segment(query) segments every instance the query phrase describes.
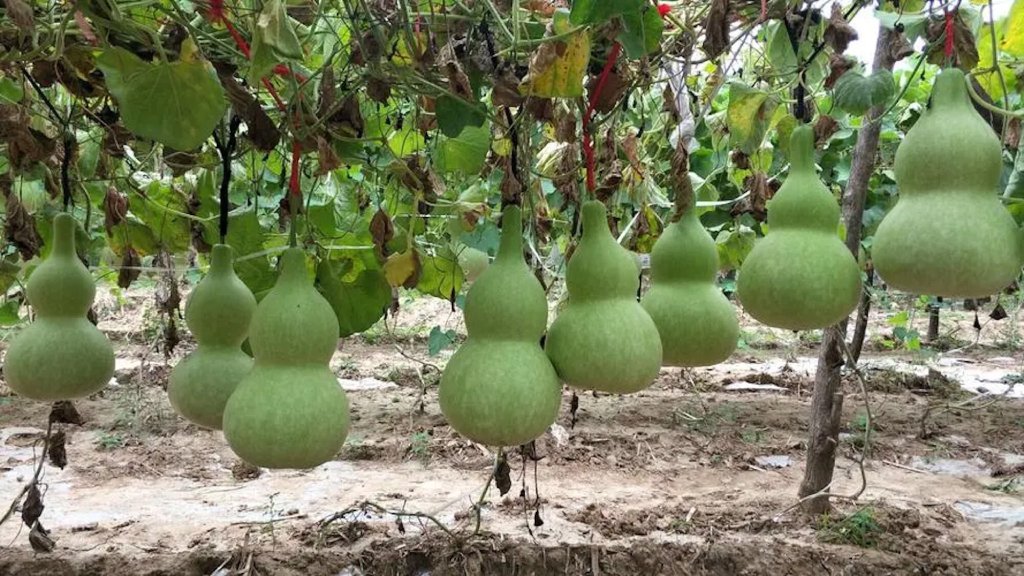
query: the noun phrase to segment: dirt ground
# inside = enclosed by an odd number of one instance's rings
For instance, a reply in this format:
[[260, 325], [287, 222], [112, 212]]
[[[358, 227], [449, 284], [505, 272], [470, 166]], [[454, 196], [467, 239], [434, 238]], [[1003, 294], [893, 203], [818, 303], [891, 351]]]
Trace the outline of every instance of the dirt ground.
[[[861, 366], [874, 419], [868, 428], [860, 384], [848, 376], [834, 494], [855, 495], [863, 482], [857, 460], [869, 435], [865, 490], [856, 500], [836, 498], [834, 511], [825, 519], [804, 518], [794, 507], [802, 473], [816, 350], [815, 336], [779, 333], [744, 320], [743, 345], [729, 362], [706, 370], [664, 370], [654, 387], [631, 396], [580, 395], [574, 424], [569, 390], [559, 420], [529, 453], [509, 453], [511, 488], [502, 496], [493, 485], [481, 501], [496, 454], [459, 437], [446, 424], [435, 401], [438, 370], [452, 350], [430, 357], [427, 335], [435, 325], [464, 334], [460, 315], [443, 302], [406, 299], [396, 321], [343, 341], [332, 363], [352, 403], [353, 429], [338, 458], [311, 471], [261, 471], [242, 466], [219, 433], [202, 430], [175, 416], [164, 393], [169, 367], [192, 347], [187, 335], [168, 360], [158, 349], [162, 323], [152, 310], [152, 292], [140, 289], [100, 300], [101, 325], [119, 350], [116, 380], [102, 392], [76, 404], [85, 424], [64, 426], [68, 464], [62, 469], [45, 465], [42, 522], [57, 545], [51, 552], [36, 552], [18, 511], [0, 527], [0, 575], [222, 576], [253, 575], [339, 576], [760, 574], [789, 575], [929, 574], [1024, 575], [1024, 363], [1019, 304], [1006, 320], [988, 320], [991, 304], [980, 311], [980, 331], [973, 329], [974, 312], [945, 311], [938, 349], [910, 351], [893, 338], [892, 309], [873, 321]], [[5, 511], [31, 476], [50, 407], [18, 398], [0, 385], [0, 511]], [[918, 314], [913, 325], [923, 333], [927, 319]], [[473, 505], [480, 500], [479, 530]]]

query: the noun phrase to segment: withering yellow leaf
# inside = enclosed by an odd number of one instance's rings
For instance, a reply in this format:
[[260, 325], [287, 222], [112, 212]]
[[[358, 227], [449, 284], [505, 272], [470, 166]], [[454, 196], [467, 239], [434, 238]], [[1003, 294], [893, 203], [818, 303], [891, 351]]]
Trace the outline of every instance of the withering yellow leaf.
[[583, 96], [583, 81], [589, 61], [591, 46], [590, 38], [586, 29], [562, 38], [546, 42], [539, 47], [531, 59], [528, 74], [519, 88], [522, 94], [546, 98], [570, 98]]
[[1024, 0], [1016, 0], [1004, 25], [1005, 34], [999, 47], [1008, 54], [1015, 56], [1020, 56], [1024, 55]]
[[384, 264], [383, 269], [386, 278], [389, 284], [393, 287], [398, 287], [403, 286], [407, 288], [415, 287], [419, 280], [420, 272], [420, 264], [418, 255], [414, 249], [410, 249], [404, 252], [391, 255]]

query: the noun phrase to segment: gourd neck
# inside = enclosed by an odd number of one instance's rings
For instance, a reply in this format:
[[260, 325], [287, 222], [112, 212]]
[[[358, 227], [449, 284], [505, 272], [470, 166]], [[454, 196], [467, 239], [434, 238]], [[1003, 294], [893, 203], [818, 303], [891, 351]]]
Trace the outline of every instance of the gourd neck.
[[933, 110], [948, 109], [962, 107], [971, 107], [966, 87], [966, 77], [960, 69], [954, 68], [948, 68], [940, 72], [936, 77], [933, 88], [931, 105]]
[[496, 262], [515, 261], [522, 261], [523, 242], [522, 235], [522, 218], [521, 209], [517, 206], [513, 205], [509, 205], [504, 210], [502, 218], [502, 224], [500, 245], [496, 259]]
[[280, 281], [283, 283], [296, 284], [303, 284], [307, 281], [305, 255], [301, 249], [293, 247], [285, 250], [280, 259], [281, 264], [280, 268], [281, 270]]
[[600, 201], [592, 200], [584, 203], [582, 209], [582, 221], [583, 231], [581, 241], [597, 241], [602, 238], [612, 236], [608, 224], [606, 207]]
[[812, 127], [805, 124], [795, 128], [792, 134], [790, 144], [790, 154], [791, 172], [806, 173], [814, 173], [814, 133]]
[[76, 223], [74, 219], [70, 214], [64, 213], [60, 213], [54, 219], [54, 226], [53, 243], [52, 255], [64, 258], [73, 258], [76, 256], [75, 243], [75, 233]]
[[233, 251], [230, 246], [223, 244], [217, 244], [212, 247], [211, 258], [211, 264], [208, 273], [211, 276], [230, 276], [233, 272]]

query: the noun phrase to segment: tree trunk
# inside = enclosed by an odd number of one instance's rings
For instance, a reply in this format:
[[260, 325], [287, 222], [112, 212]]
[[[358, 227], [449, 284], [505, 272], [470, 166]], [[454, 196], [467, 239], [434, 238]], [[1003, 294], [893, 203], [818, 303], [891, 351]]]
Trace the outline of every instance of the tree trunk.
[[[851, 353], [855, 361], [859, 361], [863, 346], [866, 336], [866, 332], [871, 305], [871, 295], [870, 290], [866, 289], [862, 292], [861, 302], [858, 308], [854, 332], [850, 346]], [[866, 286], [873, 286], [874, 276], [873, 267], [868, 267], [866, 279]]]
[[[810, 499], [803, 503], [803, 509], [810, 514], [822, 514], [829, 509], [829, 487], [832, 481], [842, 412], [841, 369], [843, 362], [840, 343], [846, 337], [847, 321], [844, 320], [835, 326], [825, 329], [819, 353], [812, 400], [806, 468], [798, 494], [802, 498], [821, 492], [823, 496]], [[842, 209], [846, 232], [846, 244], [855, 257], [859, 255], [862, 232], [862, 218], [870, 178], [875, 166], [881, 123], [873, 121], [886, 110], [886, 104], [871, 108], [864, 117], [854, 150], [849, 180], [842, 200]], [[880, 26], [872, 70], [892, 69], [895, 63], [890, 53], [890, 44], [896, 33]]]

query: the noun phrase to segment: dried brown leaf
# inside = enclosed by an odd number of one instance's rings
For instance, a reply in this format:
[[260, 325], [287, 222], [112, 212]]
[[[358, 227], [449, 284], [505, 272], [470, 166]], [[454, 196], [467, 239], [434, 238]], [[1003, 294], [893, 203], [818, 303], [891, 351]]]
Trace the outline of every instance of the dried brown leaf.
[[41, 516], [45, 508], [42, 500], [42, 496], [37, 484], [33, 482], [27, 491], [21, 506], [21, 518], [24, 524], [28, 527], [33, 527]]
[[8, 18], [25, 34], [31, 34], [34, 28], [35, 21], [32, 7], [23, 0], [5, 0], [5, 11]]
[[831, 137], [838, 131], [840, 127], [838, 122], [830, 116], [823, 114], [818, 117], [814, 126], [815, 142], [817, 147], [821, 147], [828, 142]]
[[130, 246], [125, 249], [122, 259], [121, 265], [118, 271], [118, 286], [123, 289], [127, 289], [140, 275], [142, 271], [138, 268], [142, 265], [141, 259], [137, 252]]
[[825, 42], [834, 49], [836, 53], [841, 54], [846, 51], [850, 43], [858, 38], [858, 34], [845, 18], [841, 5], [837, 2], [832, 5], [832, 11], [824, 35]]
[[728, 14], [729, 10], [729, 0], [712, 0], [705, 27], [705, 38], [701, 49], [711, 59], [716, 58], [726, 51], [730, 43]]
[[104, 213], [105, 217], [105, 228], [108, 235], [112, 235], [112, 229], [120, 224], [126, 218], [129, 207], [129, 201], [127, 195], [122, 194], [116, 190], [113, 186], [108, 186], [103, 202]]
[[833, 54], [829, 59], [830, 72], [824, 83], [825, 89], [832, 89], [839, 78], [856, 65], [855, 59], [836, 54]]
[[4, 235], [7, 241], [11, 243], [17, 249], [23, 260], [27, 261], [39, 254], [39, 250], [42, 240], [37, 230], [35, 220], [27, 211], [17, 195], [4, 185], [4, 193], [6, 197], [6, 218], [4, 224]]
[[82, 425], [86, 422], [72, 402], [67, 400], [55, 402], [52, 407], [49, 417], [49, 423], [65, 424]]
[[370, 230], [372, 239], [379, 256], [385, 257], [389, 256], [386, 245], [393, 239], [395, 231], [393, 223], [387, 212], [379, 208], [372, 218], [370, 224]]
[[63, 430], [59, 430], [51, 434], [47, 455], [49, 460], [52, 465], [63, 470], [67, 465], [66, 440], [66, 434]]

